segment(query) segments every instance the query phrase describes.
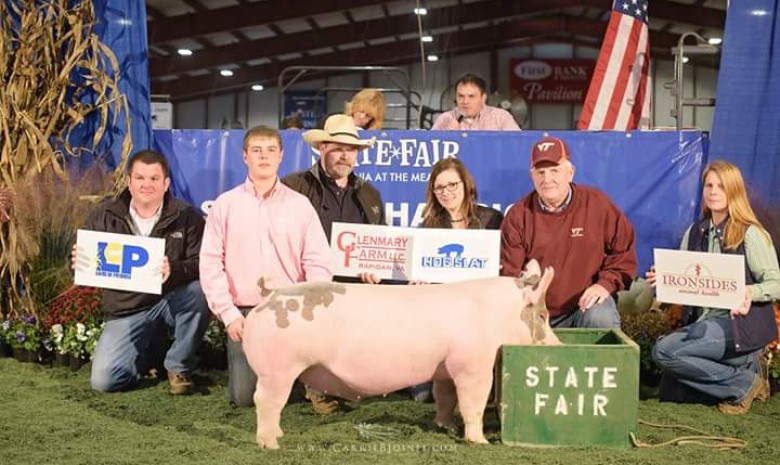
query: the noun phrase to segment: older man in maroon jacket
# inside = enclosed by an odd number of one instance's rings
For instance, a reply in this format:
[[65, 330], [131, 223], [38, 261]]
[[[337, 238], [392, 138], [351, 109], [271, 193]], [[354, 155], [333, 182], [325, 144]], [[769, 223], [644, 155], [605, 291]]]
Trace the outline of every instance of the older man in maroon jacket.
[[570, 159], [568, 147], [560, 138], [548, 137], [533, 144], [531, 159], [531, 175], [535, 190], [517, 202], [509, 211], [502, 225], [501, 263], [503, 276], [517, 276], [528, 260], [537, 259], [543, 267], [552, 266], [557, 275], [547, 292], [546, 301], [550, 314], [550, 324], [555, 327], [619, 328], [620, 322], [616, 301], [616, 293], [628, 287], [636, 273], [637, 263], [634, 231], [629, 221], [616, 205], [602, 192], [594, 188], [572, 183], [575, 168]]

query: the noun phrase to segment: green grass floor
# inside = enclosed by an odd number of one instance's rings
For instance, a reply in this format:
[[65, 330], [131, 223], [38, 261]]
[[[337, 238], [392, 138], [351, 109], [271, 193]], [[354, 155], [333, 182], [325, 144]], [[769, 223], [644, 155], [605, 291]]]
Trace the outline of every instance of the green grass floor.
[[[749, 442], [743, 450], [719, 451], [694, 445], [664, 447], [655, 449], [520, 448], [501, 445], [495, 421], [488, 425], [490, 446], [468, 446], [458, 436], [432, 428], [433, 404], [418, 404], [396, 396], [349, 405], [346, 411], [323, 417], [314, 415], [307, 404], [291, 404], [284, 409], [282, 427], [285, 432], [279, 452], [259, 450], [254, 442], [255, 420], [254, 409], [234, 409], [229, 406], [225, 388], [226, 378], [224, 372], [212, 372], [200, 379], [201, 393], [188, 397], [171, 397], [167, 392], [167, 382], [150, 382], [135, 391], [106, 395], [89, 390], [87, 366], [75, 374], [64, 368], [49, 368], [0, 358], [0, 464], [306, 464], [425, 464], [622, 464], [777, 464], [780, 450], [780, 396], [774, 396], [768, 403], [755, 405], [750, 414], [733, 418], [720, 414], [711, 407], [668, 404], [650, 400], [640, 401], [639, 418], [653, 423], [690, 425], [717, 435], [736, 437]], [[636, 433], [641, 440], [654, 443], [683, 434], [641, 426]]]

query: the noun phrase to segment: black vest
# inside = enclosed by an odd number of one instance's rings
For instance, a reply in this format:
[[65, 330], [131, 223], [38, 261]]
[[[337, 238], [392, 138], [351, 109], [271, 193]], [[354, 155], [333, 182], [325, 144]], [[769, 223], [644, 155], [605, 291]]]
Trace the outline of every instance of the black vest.
[[[735, 342], [734, 350], [741, 353], [750, 352], [764, 347], [769, 343], [777, 338], [778, 333], [771, 302], [753, 302], [748, 314], [731, 318]], [[708, 252], [710, 218], [703, 218], [691, 226], [688, 241], [688, 250]], [[721, 253], [728, 254], [738, 254], [745, 255], [744, 241], [735, 249], [731, 251], [721, 247]], [[720, 244], [724, 244], [723, 237], [727, 219], [715, 228]], [[745, 279], [746, 286], [754, 283], [746, 258], [744, 261]]]

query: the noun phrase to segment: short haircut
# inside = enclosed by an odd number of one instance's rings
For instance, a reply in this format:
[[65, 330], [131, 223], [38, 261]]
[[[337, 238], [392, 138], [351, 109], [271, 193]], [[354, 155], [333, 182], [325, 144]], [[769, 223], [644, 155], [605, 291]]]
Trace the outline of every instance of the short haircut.
[[283, 119], [281, 125], [281, 129], [303, 129], [304, 127], [302, 119], [300, 115], [296, 114], [287, 117]]
[[250, 139], [254, 137], [271, 138], [276, 139], [279, 145], [279, 149], [282, 150], [282, 142], [280, 134], [278, 130], [267, 126], [262, 125], [260, 126], [256, 126], [247, 130], [244, 136], [243, 141], [243, 150], [246, 151], [248, 147], [248, 143]]
[[140, 162], [149, 165], [157, 164], [161, 165], [164, 175], [167, 179], [169, 176], [169, 166], [167, 160], [160, 152], [149, 149], [145, 149], [137, 152], [131, 156], [127, 166], [127, 174], [130, 175], [136, 162]]
[[456, 80], [455, 84], [455, 88], [462, 84], [472, 84], [478, 87], [483, 95], [487, 93], [487, 88], [486, 81], [481, 77], [475, 74], [467, 73], [462, 75]]

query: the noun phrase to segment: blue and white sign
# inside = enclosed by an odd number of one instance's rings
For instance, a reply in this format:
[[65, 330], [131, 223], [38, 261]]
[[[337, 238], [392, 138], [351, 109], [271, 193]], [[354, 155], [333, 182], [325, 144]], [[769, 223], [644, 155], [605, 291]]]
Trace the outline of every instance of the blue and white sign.
[[494, 230], [425, 229], [416, 229], [413, 240], [412, 251], [411, 276], [416, 280], [441, 283], [499, 276], [500, 265], [500, 231]]
[[491, 230], [426, 229], [343, 223], [337, 223], [332, 225], [331, 248], [331, 258], [335, 275], [353, 277], [361, 273], [370, 273], [381, 279], [408, 280], [440, 283], [499, 276], [500, 231]]
[[75, 272], [75, 284], [96, 287], [161, 295], [162, 289], [162, 280], [160, 269], [165, 253], [165, 239], [83, 230], [77, 230], [77, 264]]

